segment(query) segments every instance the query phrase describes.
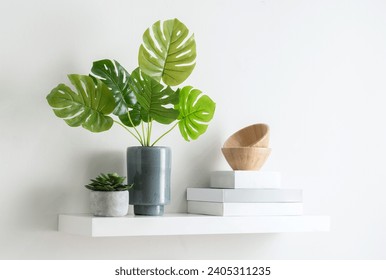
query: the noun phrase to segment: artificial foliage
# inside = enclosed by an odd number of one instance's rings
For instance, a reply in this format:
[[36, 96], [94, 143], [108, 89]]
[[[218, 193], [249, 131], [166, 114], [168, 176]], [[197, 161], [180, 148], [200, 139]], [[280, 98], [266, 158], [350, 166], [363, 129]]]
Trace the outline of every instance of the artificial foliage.
[[125, 177], [121, 177], [116, 173], [108, 173], [106, 174], [102, 173], [94, 179], [91, 179], [91, 183], [84, 186], [87, 188], [93, 191], [125, 191], [131, 188], [132, 186], [133, 185], [128, 185], [123, 183], [125, 179]]
[[[185, 25], [177, 19], [158, 21], [144, 32], [138, 54], [138, 67], [131, 72], [127, 71], [119, 62], [109, 59], [94, 61], [89, 75], [67, 75], [74, 89], [64, 84], [60, 84], [49, 93], [46, 99], [57, 117], [61, 118], [70, 126], [75, 127], [80, 126], [92, 132], [102, 132], [110, 129], [114, 124], [122, 127], [127, 131], [143, 146], [153, 146], [166, 135], [178, 126], [182, 136], [186, 141], [195, 140], [206, 131], [209, 123], [213, 118], [216, 105], [214, 101], [200, 90], [189, 85], [178, 87], [190, 76], [196, 64], [196, 43], [194, 37]], [[170, 126], [157, 139], [152, 139], [153, 122]]]

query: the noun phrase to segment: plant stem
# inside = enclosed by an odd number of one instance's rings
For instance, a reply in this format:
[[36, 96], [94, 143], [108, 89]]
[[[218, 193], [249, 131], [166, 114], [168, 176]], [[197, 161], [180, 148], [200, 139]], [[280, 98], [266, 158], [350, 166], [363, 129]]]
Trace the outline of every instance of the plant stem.
[[133, 132], [129, 130], [126, 126], [119, 122], [115, 120], [113, 121], [118, 124], [124, 128], [126, 130], [138, 141], [139, 141], [142, 146], [143, 146], [143, 144], [142, 140], [137, 137]]
[[150, 144], [146, 143], [147, 136], [146, 138], [146, 136], [144, 127], [144, 123], [145, 122], [141, 121], [142, 133], [144, 141], [144, 146], [148, 146]]
[[150, 146], [151, 136], [151, 130], [152, 122], [151, 118], [148, 118], [147, 129], [147, 142], [148, 146]]
[[167, 131], [158, 138], [157, 139], [151, 146], [153, 146], [161, 139], [170, 132], [177, 126], [179, 122], [176, 122], [172, 128]]
[[131, 118], [130, 113], [131, 112], [127, 112], [129, 120], [132, 126], [136, 132], [140, 140], [139, 141], [137, 137], [136, 136], [137, 140], [141, 143], [142, 147], [144, 143], [143, 144], [143, 139], [138, 131], [135, 126]]
[[151, 141], [152, 129], [153, 125], [153, 121], [151, 119], [150, 128], [150, 132], [149, 143], [149, 145]]

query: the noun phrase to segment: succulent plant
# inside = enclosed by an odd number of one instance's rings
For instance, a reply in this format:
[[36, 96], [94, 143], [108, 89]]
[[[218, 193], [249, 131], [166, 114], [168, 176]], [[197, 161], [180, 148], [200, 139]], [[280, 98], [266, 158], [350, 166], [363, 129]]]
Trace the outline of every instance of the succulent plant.
[[121, 177], [116, 173], [110, 173], [106, 174], [102, 173], [99, 176], [94, 179], [90, 179], [92, 183], [85, 185], [85, 187], [93, 191], [124, 191], [129, 189], [133, 186], [122, 183], [125, 179], [125, 177]]

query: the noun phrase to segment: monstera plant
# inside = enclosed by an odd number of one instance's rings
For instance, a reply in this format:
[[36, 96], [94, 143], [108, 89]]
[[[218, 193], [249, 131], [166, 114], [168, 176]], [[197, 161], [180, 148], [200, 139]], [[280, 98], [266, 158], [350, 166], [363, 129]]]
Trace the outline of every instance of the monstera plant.
[[[74, 127], [80, 126], [92, 132], [100, 132], [107, 131], [115, 124], [124, 128], [143, 146], [154, 146], [164, 136], [178, 126], [183, 138], [188, 141], [196, 139], [205, 132], [215, 112], [215, 103], [198, 89], [191, 86], [177, 87], [189, 77], [195, 67], [196, 53], [196, 45], [194, 37], [185, 25], [176, 18], [164, 21], [158, 21], [145, 31], [143, 35], [143, 41], [139, 48], [138, 59], [139, 67], [130, 73], [116, 61], [106, 59], [93, 62], [90, 75], [68, 75], [69, 80], [73, 87], [61, 84], [54, 88], [47, 97], [48, 102], [57, 117], [62, 118], [69, 126]], [[152, 130], [154, 122], [170, 126], [164, 133], [157, 138], [152, 140]]]
[[[188, 85], [179, 87], [190, 75], [195, 67], [196, 55], [196, 45], [194, 37], [183, 23], [176, 19], [158, 21], [145, 31], [143, 35], [143, 41], [139, 48], [138, 61], [139, 66], [130, 73], [118, 61], [106, 59], [93, 62], [90, 75], [68, 75], [72, 87], [60, 83], [47, 97], [48, 102], [57, 117], [62, 118], [69, 126], [76, 127], [80, 126], [92, 132], [100, 132], [108, 130], [115, 124], [120, 126], [127, 130], [142, 146], [127, 147], [127, 183], [135, 186], [130, 189], [129, 202], [134, 205], [134, 213], [140, 215], [162, 215], [164, 211], [164, 205], [170, 203], [171, 153], [171, 148], [155, 146], [161, 138], [178, 126], [183, 138], [188, 141], [196, 139], [206, 131], [215, 111], [215, 103], [198, 89]], [[154, 122], [169, 126], [158, 138], [152, 139], [152, 130]]]

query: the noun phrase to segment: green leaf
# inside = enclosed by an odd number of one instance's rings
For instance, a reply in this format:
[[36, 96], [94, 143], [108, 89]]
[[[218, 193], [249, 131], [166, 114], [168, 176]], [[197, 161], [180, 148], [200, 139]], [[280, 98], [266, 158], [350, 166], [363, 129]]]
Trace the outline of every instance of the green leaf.
[[163, 124], [169, 124], [178, 118], [179, 112], [172, 107], [178, 103], [178, 94], [169, 87], [165, 87], [155, 80], [146, 74], [138, 68], [131, 73], [132, 82], [131, 87], [136, 96], [137, 100], [140, 105], [140, 114], [141, 118], [144, 122], [148, 122], [151, 119]]
[[136, 100], [135, 96], [130, 87], [131, 79], [129, 73], [116, 61], [105, 59], [104, 60], [94, 61], [91, 71], [94, 75], [96, 77], [103, 81], [110, 89], [112, 92], [115, 100], [116, 106], [113, 112], [116, 116], [126, 115], [129, 107], [132, 108], [136, 104]]
[[178, 118], [180, 123], [178, 123], [181, 134], [186, 141], [195, 140], [207, 130], [208, 123], [210, 122], [213, 117], [215, 110], [216, 105], [207, 95], [203, 95], [201, 91], [190, 86], [186, 86], [181, 89], [179, 98], [180, 96], [179, 104], [174, 107], [179, 110], [180, 114]]
[[[139, 103], [138, 102], [133, 106], [134, 107], [129, 109], [129, 113], [123, 114], [119, 116], [119, 118], [123, 124], [130, 127], [137, 126], [141, 123], [141, 107]], [[130, 113], [130, 117], [129, 119], [129, 115]]]
[[67, 76], [77, 91], [74, 91], [69, 87], [64, 84], [60, 84], [55, 88], [51, 92], [47, 97], [47, 101], [52, 108], [56, 116], [63, 119], [69, 126], [76, 127], [81, 125], [86, 129], [92, 132], [101, 132], [110, 129], [113, 124], [113, 119], [107, 115], [111, 114], [115, 107], [115, 103], [113, 95], [106, 85], [101, 81], [97, 79], [96, 84], [90, 76], [72, 74]]
[[102, 173], [94, 179], [91, 179], [92, 183], [84, 186], [87, 188], [94, 191], [120, 191], [127, 190], [133, 186], [131, 185], [122, 184], [125, 179], [126, 178], [120, 176], [116, 173], [110, 173], [106, 174]]
[[143, 35], [143, 42], [139, 50], [138, 60], [140, 68], [146, 73], [158, 81], [163, 81], [166, 85], [175, 86], [180, 84], [187, 79], [195, 67], [196, 51], [196, 45], [194, 35], [189, 36], [189, 31], [185, 25], [177, 19], [171, 19], [162, 22], [158, 21], [145, 31]]

